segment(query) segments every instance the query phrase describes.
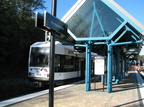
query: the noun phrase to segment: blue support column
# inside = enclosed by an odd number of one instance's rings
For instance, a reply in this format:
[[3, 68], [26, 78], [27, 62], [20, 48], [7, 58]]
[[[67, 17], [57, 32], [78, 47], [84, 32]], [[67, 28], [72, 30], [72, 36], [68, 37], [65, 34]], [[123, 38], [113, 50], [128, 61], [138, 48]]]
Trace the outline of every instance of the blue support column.
[[113, 56], [112, 65], [112, 81], [115, 81], [116, 77], [116, 60], [115, 56]]
[[108, 49], [107, 62], [107, 92], [112, 92], [112, 45], [108, 44]]
[[115, 81], [118, 85], [119, 81], [120, 69], [120, 50], [121, 49], [117, 48], [116, 59], [116, 79]]
[[87, 43], [86, 50], [86, 62], [85, 60], [86, 64], [85, 79], [85, 86], [86, 84], [85, 89], [86, 91], [90, 91], [91, 89], [91, 44], [89, 43]]
[[123, 79], [125, 76], [125, 64], [124, 55], [123, 57], [123, 63], [121, 64], [123, 64], [122, 68], [123, 66], [122, 70], [123, 68], [122, 73]]
[[126, 60], [124, 60], [124, 77], [126, 74]]
[[128, 71], [127, 72], [128, 63], [127, 65], [127, 60], [125, 60], [125, 75], [126, 75]]
[[121, 80], [124, 76], [123, 75], [123, 56], [121, 54], [121, 71], [120, 78]]

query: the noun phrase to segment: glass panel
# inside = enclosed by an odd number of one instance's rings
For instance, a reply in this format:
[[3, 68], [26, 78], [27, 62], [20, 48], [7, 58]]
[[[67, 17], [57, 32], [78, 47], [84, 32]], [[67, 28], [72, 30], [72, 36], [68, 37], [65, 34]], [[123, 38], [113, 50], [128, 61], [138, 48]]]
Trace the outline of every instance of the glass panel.
[[59, 55], [55, 55], [55, 67], [60, 67], [61, 65], [60, 60], [60, 56]]
[[62, 70], [61, 63], [61, 55], [55, 55], [55, 72], [58, 72]]
[[74, 61], [72, 56], [65, 56], [64, 60], [63, 58], [64, 62], [64, 69], [67, 70], [73, 70], [74, 66]]
[[30, 62], [30, 66], [39, 67], [47, 67], [48, 65], [48, 56], [49, 48], [45, 47], [34, 47], [31, 49]]
[[[83, 4], [73, 15], [66, 23], [68, 24], [68, 27], [74, 35], [78, 38], [90, 38], [90, 30], [92, 33], [91, 37], [104, 37], [102, 30], [100, 26], [100, 24], [96, 16], [96, 14], [94, 14], [94, 23], [91, 31], [91, 26], [93, 17], [93, 12], [97, 12], [99, 16], [99, 18], [102, 24], [104, 31], [106, 34], [108, 36], [116, 30], [124, 20], [117, 14], [105, 4], [102, 1], [98, 0], [86, 0]], [[96, 7], [96, 10], [94, 10], [93, 3]], [[120, 19], [121, 21], [121, 22], [119, 21]]]

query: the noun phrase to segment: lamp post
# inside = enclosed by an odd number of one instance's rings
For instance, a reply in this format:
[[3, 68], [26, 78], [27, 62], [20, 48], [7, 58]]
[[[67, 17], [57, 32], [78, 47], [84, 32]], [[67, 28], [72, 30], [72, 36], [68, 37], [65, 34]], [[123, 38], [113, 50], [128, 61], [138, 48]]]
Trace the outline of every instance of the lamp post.
[[[53, 30], [51, 30], [51, 35], [50, 50], [50, 62], [51, 60], [50, 67], [50, 74], [49, 89], [49, 107], [54, 107], [54, 78], [55, 64], [54, 58], [55, 56], [55, 31]], [[52, 0], [52, 9], [51, 14], [54, 16], [56, 16], [56, 9], [57, 5], [56, 7], [57, 4], [57, 0]]]

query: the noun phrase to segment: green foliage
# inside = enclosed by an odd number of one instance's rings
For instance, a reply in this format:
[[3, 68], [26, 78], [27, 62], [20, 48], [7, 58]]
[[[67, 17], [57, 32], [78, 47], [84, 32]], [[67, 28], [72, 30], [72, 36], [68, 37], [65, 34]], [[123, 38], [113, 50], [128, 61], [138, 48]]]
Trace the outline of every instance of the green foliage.
[[34, 87], [30, 87], [28, 82], [27, 81], [27, 70], [28, 60], [29, 48], [31, 44], [37, 41], [43, 41], [44, 39], [44, 32], [41, 31], [34, 27], [35, 21], [32, 17], [34, 13], [37, 9], [41, 9], [46, 8], [43, 6], [44, 0], [0, 0], [0, 67], [0, 85], [2, 86], [0, 89], [0, 94], [1, 98], [13, 93], [26, 91]]
[[143, 61], [144, 59], [144, 55], [140, 55], [138, 56], [138, 60], [139, 60]]
[[20, 71], [27, 70], [28, 54], [29, 50], [29, 46], [33, 43], [37, 41], [41, 41], [44, 40], [44, 32], [41, 31], [34, 27], [34, 20], [32, 17], [34, 13], [35, 10], [39, 9], [43, 9], [45, 8], [43, 4], [46, 1], [42, 0], [1, 0], [0, 3], [0, 46], [0, 61], [1, 69], [0, 67], [1, 72], [6, 71], [15, 72]]

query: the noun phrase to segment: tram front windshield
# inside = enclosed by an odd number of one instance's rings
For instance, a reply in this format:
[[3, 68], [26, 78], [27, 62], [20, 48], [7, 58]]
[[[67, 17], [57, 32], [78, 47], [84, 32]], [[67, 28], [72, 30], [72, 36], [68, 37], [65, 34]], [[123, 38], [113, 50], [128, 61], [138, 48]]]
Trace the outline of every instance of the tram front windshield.
[[49, 48], [45, 47], [32, 47], [30, 57], [30, 66], [37, 67], [47, 67], [48, 65], [48, 58]]

